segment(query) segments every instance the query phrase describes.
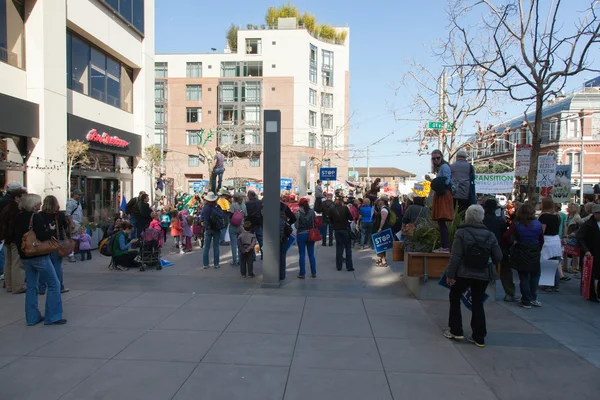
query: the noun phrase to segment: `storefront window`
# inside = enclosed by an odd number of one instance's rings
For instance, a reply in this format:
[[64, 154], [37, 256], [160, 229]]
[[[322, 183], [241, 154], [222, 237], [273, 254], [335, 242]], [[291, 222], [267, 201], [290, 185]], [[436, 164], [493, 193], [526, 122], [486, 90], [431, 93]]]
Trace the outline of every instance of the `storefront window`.
[[0, 60], [13, 66], [19, 68], [24, 69], [24, 17], [25, 13], [24, 6], [24, 0], [0, 0]]

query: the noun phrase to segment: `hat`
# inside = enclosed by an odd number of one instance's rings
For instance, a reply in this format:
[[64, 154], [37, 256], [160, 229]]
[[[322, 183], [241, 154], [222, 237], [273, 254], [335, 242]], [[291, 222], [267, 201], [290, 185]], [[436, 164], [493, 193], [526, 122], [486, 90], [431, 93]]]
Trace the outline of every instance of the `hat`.
[[384, 195], [380, 196], [378, 200], [389, 201], [389, 197], [387, 195]]
[[600, 213], [600, 204], [594, 204], [592, 207], [592, 213]]
[[72, 191], [72, 195], [81, 195], [79, 196], [83, 195], [83, 192], [81, 190], [77, 189], [76, 189]]
[[414, 201], [415, 198], [419, 196], [415, 193], [413, 192], [410, 192], [407, 196], [408, 200], [413, 201]]
[[466, 151], [464, 150], [460, 150], [456, 153], [456, 157], [465, 158], [469, 157], [468, 156]]
[[21, 192], [25, 193], [27, 191], [26, 187], [25, 187], [19, 183], [15, 182], [10, 182], [6, 187], [6, 191], [10, 193], [13, 192]]
[[231, 196], [231, 195], [227, 189], [226, 188], [223, 188], [219, 189], [219, 190], [217, 194], [219, 195], [222, 195]]
[[216, 201], [218, 198], [212, 191], [210, 192], [208, 192], [205, 197], [205, 200], [210, 201]]

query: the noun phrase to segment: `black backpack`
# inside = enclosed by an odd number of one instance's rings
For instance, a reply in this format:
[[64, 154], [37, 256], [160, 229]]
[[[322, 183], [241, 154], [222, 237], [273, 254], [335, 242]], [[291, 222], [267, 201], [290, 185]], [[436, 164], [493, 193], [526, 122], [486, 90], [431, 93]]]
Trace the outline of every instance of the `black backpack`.
[[463, 262], [466, 267], [470, 269], [479, 270], [486, 268], [488, 264], [489, 259], [491, 255], [491, 248], [484, 243], [481, 243], [475, 240], [473, 234], [466, 229], [463, 229], [473, 238], [473, 243], [467, 248], [465, 253], [463, 257]]
[[99, 249], [100, 253], [104, 256], [113, 256], [114, 254], [114, 247], [116, 236], [117, 236], [119, 232], [117, 232], [105, 238], [101, 241], [99, 245]]
[[137, 212], [138, 205], [137, 204], [138, 199], [135, 197], [134, 197], [127, 202], [125, 209], [126, 214], [131, 215], [135, 212]]
[[224, 228], [225, 228], [225, 216], [223, 211], [220, 206], [216, 205], [209, 218], [208, 224], [210, 230], [219, 231]]
[[292, 227], [287, 222], [287, 216], [284, 211], [280, 212], [280, 241], [283, 242], [289, 238], [293, 231]]

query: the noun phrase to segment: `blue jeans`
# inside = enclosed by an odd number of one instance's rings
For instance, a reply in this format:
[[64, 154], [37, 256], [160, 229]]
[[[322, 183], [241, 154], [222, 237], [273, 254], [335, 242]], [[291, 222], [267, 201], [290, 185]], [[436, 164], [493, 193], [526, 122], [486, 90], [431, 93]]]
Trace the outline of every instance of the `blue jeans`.
[[346, 267], [349, 271], [353, 269], [351, 242], [350, 235], [348, 230], [335, 230], [336, 248], [336, 266], [337, 270], [341, 270], [343, 266], [343, 255], [345, 249], [346, 255]]
[[[59, 255], [57, 250], [49, 255], [50, 259], [60, 283], [60, 291], [64, 290], [63, 276], [62, 259]], [[40, 278], [39, 281], [39, 293], [45, 293], [47, 289], [47, 283], [45, 280]]]
[[334, 236], [333, 225], [330, 223], [324, 223], [321, 228], [322, 232], [322, 245], [325, 246], [327, 241], [327, 232], [329, 235], [329, 246], [333, 246], [333, 240]]
[[[223, 176], [225, 169], [223, 168], [214, 168], [211, 174], [211, 188], [212, 192], [216, 194], [216, 193], [222, 186], [222, 182]], [[217, 182], [217, 178], [218, 180], [218, 185]]]
[[540, 272], [531, 273], [519, 272], [520, 285], [520, 289], [522, 297], [521, 300], [524, 305], [531, 305], [531, 302], [537, 300], [537, 291], [539, 283], [540, 276]]
[[26, 322], [29, 326], [37, 323], [41, 320], [41, 315], [38, 306], [38, 282], [40, 279], [46, 282], [48, 288], [45, 307], [45, 324], [50, 324], [61, 319], [63, 313], [61, 296], [60, 291], [60, 283], [49, 255], [28, 259], [22, 259], [25, 270], [27, 283], [25, 305]]
[[308, 254], [310, 265], [312, 275], [316, 275], [316, 263], [314, 250], [315, 246], [315, 242], [308, 242], [308, 232], [302, 232], [297, 234], [297, 241], [299, 252], [299, 264], [300, 270], [299, 275], [304, 276], [306, 273], [306, 265], [305, 257], [306, 251], [308, 248]]
[[361, 222], [361, 236], [360, 241], [362, 246], [368, 245], [369, 247], [373, 247], [372, 240], [372, 222]]
[[232, 258], [232, 263], [237, 265], [240, 261], [240, 257], [239, 253], [237, 240], [238, 238], [238, 227], [234, 227], [234, 229], [230, 229], [229, 231], [231, 244]]
[[220, 254], [219, 241], [220, 231], [206, 230], [205, 233], [205, 245], [203, 255], [203, 263], [204, 267], [209, 267], [209, 253], [212, 241], [213, 248], [214, 266], [219, 266], [219, 260]]

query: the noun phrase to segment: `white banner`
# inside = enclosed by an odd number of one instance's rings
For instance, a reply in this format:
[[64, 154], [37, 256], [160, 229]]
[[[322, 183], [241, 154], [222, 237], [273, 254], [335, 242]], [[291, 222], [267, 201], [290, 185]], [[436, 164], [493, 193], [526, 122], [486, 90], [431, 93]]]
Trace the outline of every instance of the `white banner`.
[[476, 194], [492, 194], [511, 193], [513, 189], [514, 179], [515, 175], [513, 171], [509, 173], [497, 174], [476, 174], [475, 179]]
[[556, 172], [554, 184], [551, 193], [553, 199], [555, 203], [563, 203], [568, 202], [571, 196], [571, 165], [558, 165], [556, 168]]
[[555, 156], [539, 156], [538, 162], [538, 166], [536, 186], [539, 187], [549, 187], [553, 186], [556, 175], [556, 160]]
[[532, 146], [529, 144], [516, 144], [515, 171], [515, 176], [528, 176], [529, 171], [530, 167], [531, 151]]

